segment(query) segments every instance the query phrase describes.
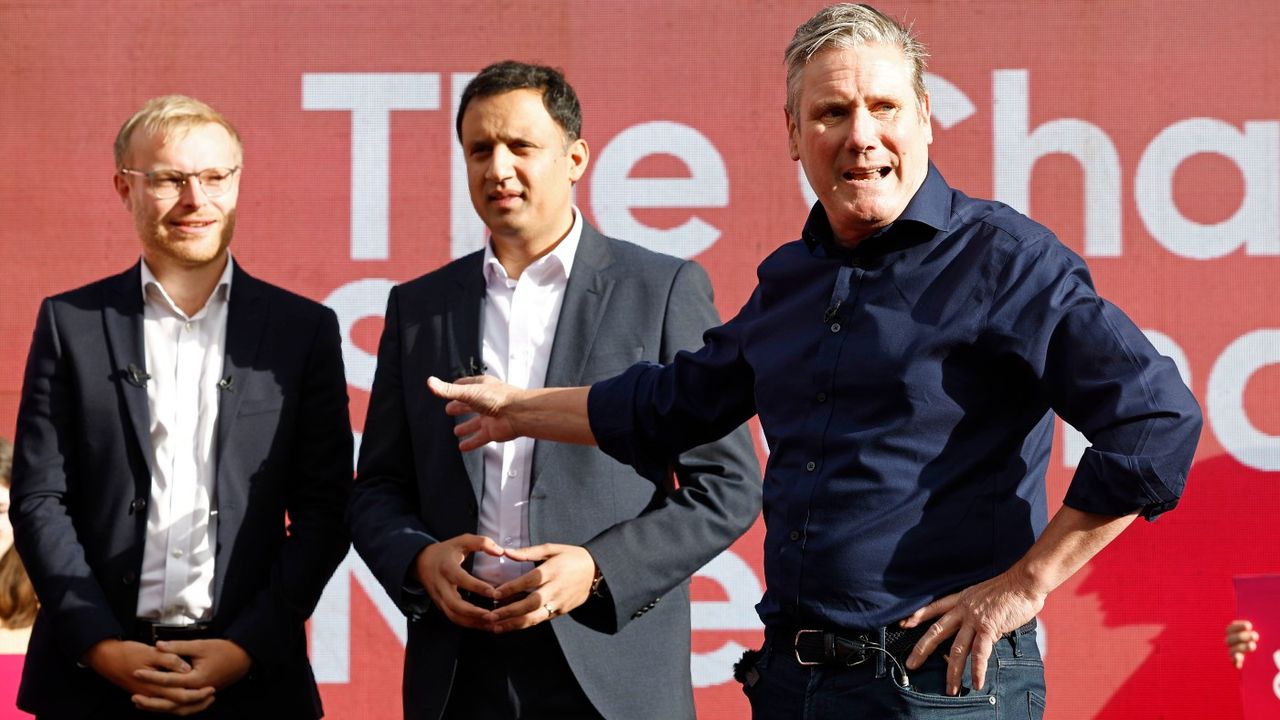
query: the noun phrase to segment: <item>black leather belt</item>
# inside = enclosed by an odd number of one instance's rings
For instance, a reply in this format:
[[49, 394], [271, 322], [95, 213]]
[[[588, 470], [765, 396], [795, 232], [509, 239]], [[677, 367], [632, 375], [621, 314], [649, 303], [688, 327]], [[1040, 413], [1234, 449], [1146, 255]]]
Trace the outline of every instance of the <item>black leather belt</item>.
[[157, 623], [143, 619], [136, 619], [134, 625], [131, 639], [148, 644], [154, 645], [157, 641], [193, 640], [217, 637], [212, 631], [209, 623], [202, 622], [186, 625], [180, 625]]
[[[900, 662], [904, 662], [911, 651], [932, 624], [927, 622], [915, 628], [904, 629], [895, 625], [865, 631], [851, 630], [835, 630], [798, 626], [771, 626], [766, 629], [766, 637], [774, 649], [792, 655], [798, 664], [807, 666], [833, 664], [852, 667], [876, 658], [881, 649], [886, 651]], [[1033, 619], [1025, 625], [1003, 636], [1021, 635], [1035, 629], [1037, 620]]]

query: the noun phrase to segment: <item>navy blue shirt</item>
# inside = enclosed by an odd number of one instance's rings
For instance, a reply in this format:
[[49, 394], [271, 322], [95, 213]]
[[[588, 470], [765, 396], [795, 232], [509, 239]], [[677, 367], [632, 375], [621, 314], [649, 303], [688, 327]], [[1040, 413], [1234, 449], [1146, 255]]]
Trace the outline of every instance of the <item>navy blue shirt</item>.
[[765, 624], [806, 624], [863, 630], [893, 623], [934, 599], [993, 577], [1021, 558], [1046, 526], [1045, 475], [1057, 413], [1091, 440], [1067, 492], [1065, 504], [1083, 511], [1117, 516], [1139, 512], [1148, 519], [1175, 506], [1182, 492], [1202, 424], [1199, 408], [1174, 367], [1121, 311], [1097, 295], [1084, 262], [1044, 227], [1000, 203], [974, 199], [952, 189], [932, 165], [925, 181], [897, 221], [850, 251], [835, 243], [822, 205], [813, 207], [800, 240], [783, 245], [758, 266], [758, 285], [738, 316], [704, 335], [705, 347], [666, 366], [642, 364], [592, 387], [589, 398], [590, 424], [601, 448], [624, 463], [647, 464], [718, 437], [758, 413], [770, 451], [764, 482], [766, 592], [758, 610]]

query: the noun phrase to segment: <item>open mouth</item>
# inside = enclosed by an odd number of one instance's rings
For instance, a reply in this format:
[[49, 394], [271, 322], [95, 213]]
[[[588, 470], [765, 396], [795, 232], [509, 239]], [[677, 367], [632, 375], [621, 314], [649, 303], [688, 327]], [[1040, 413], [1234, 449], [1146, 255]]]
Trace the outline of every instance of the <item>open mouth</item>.
[[886, 166], [884, 167], [869, 169], [850, 169], [845, 171], [842, 176], [844, 180], [852, 182], [863, 182], [879, 180], [887, 177], [890, 172], [890, 168]]

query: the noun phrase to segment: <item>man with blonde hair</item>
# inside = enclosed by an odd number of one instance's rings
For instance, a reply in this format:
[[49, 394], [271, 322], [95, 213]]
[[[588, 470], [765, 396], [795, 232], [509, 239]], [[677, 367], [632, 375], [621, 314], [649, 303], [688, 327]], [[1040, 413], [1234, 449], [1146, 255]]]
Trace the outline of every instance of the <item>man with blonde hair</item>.
[[332, 310], [249, 276], [230, 256], [243, 152], [237, 130], [211, 106], [184, 96], [154, 98], [124, 124], [116, 140], [114, 185], [141, 242], [141, 260], [123, 273], [44, 300], [37, 319], [19, 406], [12, 493], [15, 540], [41, 600], [19, 691], [18, 706], [43, 718], [155, 716], [315, 718], [323, 714], [306, 652], [305, 621], [349, 544], [342, 518], [352, 473], [352, 443], [337, 321]]
[[[975, 199], [952, 189], [929, 160], [930, 102], [923, 80], [925, 50], [908, 29], [868, 5], [826, 7], [798, 29], [785, 55], [788, 71], [785, 115], [790, 149], [818, 197], [799, 240], [785, 244], [761, 263], [757, 290], [735, 318], [706, 334], [704, 348], [664, 366], [642, 364], [590, 388], [520, 391], [493, 382], [431, 383], [453, 414], [482, 413], [458, 425], [463, 447], [519, 434], [598, 445], [623, 463], [646, 462], [710, 440], [758, 412], [771, 452], [764, 487], [766, 593], [757, 609], [766, 627], [765, 648], [737, 667], [756, 718], [1039, 718], [1046, 699], [1034, 619], [1048, 595], [1139, 516], [1152, 518], [1178, 504], [1202, 424], [1199, 408], [1176, 371], [1121, 311], [1097, 295], [1084, 262], [1040, 224], [999, 203]], [[1048, 520], [1045, 482], [1056, 412], [1090, 439], [1062, 508]]]

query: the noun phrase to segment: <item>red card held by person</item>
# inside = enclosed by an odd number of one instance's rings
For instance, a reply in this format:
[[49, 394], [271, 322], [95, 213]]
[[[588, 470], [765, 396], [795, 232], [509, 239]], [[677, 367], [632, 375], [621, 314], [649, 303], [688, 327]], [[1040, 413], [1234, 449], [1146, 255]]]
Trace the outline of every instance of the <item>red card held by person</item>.
[[1244, 720], [1273, 720], [1280, 716], [1280, 574], [1236, 576], [1233, 580], [1237, 601], [1237, 617], [1250, 621], [1259, 635], [1257, 651], [1247, 656], [1241, 674], [1241, 688]]

